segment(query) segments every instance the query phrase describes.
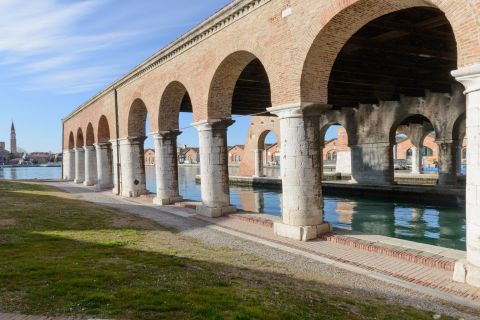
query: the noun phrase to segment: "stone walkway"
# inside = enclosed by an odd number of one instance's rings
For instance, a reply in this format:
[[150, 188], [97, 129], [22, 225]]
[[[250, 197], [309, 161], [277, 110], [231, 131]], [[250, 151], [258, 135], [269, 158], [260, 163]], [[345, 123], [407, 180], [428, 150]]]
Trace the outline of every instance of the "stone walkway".
[[[130, 213], [155, 220], [168, 227], [172, 227], [187, 235], [207, 239], [207, 243], [228, 244], [249, 252], [257, 251], [262, 255], [270, 255], [273, 259], [280, 260], [278, 252], [283, 252], [283, 261], [288, 261], [294, 269], [300, 264], [315, 272], [324, 273], [336, 281], [346, 285], [354, 283], [355, 287], [368, 289], [394, 296], [394, 300], [401, 302], [406, 298], [411, 303], [425, 306], [432, 301], [443, 301], [433, 306], [433, 310], [445, 308], [449, 306], [464, 306], [469, 309], [468, 314], [480, 315], [480, 289], [451, 281], [452, 272], [404, 260], [398, 258], [364, 250], [329, 241], [319, 240], [307, 242], [300, 242], [275, 236], [269, 223], [254, 223], [233, 217], [212, 219], [196, 215], [192, 207], [195, 203], [182, 203], [187, 207], [172, 206], [162, 207], [154, 206], [148, 197], [133, 199], [127, 199], [114, 196], [109, 192], [95, 193], [92, 189], [70, 183], [49, 183], [68, 192], [77, 194], [86, 200], [118, 208]], [[344, 273], [336, 271], [338, 268], [343, 269]], [[247, 245], [239, 243], [247, 240]], [[232, 236], [238, 239], [232, 240]]]
[[251, 223], [242, 220], [229, 217], [225, 217], [213, 219], [195, 215], [196, 219], [204, 220], [217, 225], [264, 239], [299, 249], [340, 262], [400, 279], [411, 283], [440, 291], [468, 299], [475, 303], [480, 303], [480, 288], [475, 288], [468, 285], [455, 282], [451, 280], [452, 276], [452, 272], [404, 260], [396, 257], [392, 257], [319, 239], [307, 242], [301, 242], [279, 237], [274, 235], [272, 228], [264, 225]]

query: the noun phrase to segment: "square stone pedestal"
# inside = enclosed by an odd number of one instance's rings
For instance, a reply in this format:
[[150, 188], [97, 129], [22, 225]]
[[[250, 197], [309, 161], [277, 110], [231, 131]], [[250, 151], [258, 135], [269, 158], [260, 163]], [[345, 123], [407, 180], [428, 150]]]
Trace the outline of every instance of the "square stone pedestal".
[[274, 233], [279, 236], [289, 238], [300, 241], [306, 241], [316, 239], [319, 235], [327, 233], [332, 231], [332, 228], [329, 222], [325, 222], [319, 225], [313, 226], [294, 226], [276, 222], [274, 224]]
[[234, 213], [237, 211], [235, 206], [215, 207], [214, 208], [205, 206], [206, 205], [198, 205], [196, 208], [196, 213], [207, 217], [215, 218], [223, 216], [230, 213]]
[[462, 283], [466, 283], [476, 287], [480, 287], [480, 268], [470, 264], [465, 260], [463, 259], [456, 262], [454, 270], [453, 279], [454, 281]]
[[162, 206], [176, 204], [174, 203], [183, 201], [183, 197], [179, 196], [180, 197], [168, 198], [162, 198], [156, 197], [152, 200], [154, 204]]

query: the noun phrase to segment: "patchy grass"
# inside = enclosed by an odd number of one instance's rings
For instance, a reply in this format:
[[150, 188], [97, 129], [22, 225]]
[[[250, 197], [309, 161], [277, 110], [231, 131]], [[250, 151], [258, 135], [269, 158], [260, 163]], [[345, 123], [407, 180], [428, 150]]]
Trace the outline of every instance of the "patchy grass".
[[345, 292], [343, 288], [331, 287], [307, 275], [292, 272], [285, 267], [239, 251], [210, 247], [166, 229], [148, 220], [137, 218], [115, 210], [86, 202], [52, 188], [39, 185], [1, 181], [0, 186], [0, 222], [0, 258], [0, 310], [6, 312], [19, 312], [31, 314], [92, 316], [107, 318], [138, 319], [158, 319], [162, 318], [185, 319], [376, 319], [431, 319], [433, 314], [405, 306], [386, 303], [384, 299], [372, 297], [361, 292]]

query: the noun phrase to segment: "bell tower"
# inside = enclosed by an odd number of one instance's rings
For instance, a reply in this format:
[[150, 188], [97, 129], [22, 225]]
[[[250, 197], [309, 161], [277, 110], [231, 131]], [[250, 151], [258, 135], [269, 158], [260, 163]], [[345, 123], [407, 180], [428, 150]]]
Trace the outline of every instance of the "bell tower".
[[17, 153], [16, 135], [15, 129], [13, 121], [12, 122], [11, 128], [10, 145], [10, 152], [13, 154]]

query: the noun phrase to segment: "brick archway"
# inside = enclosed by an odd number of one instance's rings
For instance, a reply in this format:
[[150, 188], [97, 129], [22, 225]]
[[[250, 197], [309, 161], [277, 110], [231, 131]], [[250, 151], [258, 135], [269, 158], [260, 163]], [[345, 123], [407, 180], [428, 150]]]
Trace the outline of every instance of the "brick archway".
[[86, 136], [86, 146], [93, 146], [93, 145], [95, 142], [95, 138], [93, 126], [90, 122], [87, 127]]
[[[232, 113], [245, 115], [260, 112], [265, 112], [267, 108], [271, 106], [271, 96], [270, 81], [264, 66], [260, 60], [253, 54], [247, 51], [237, 51], [226, 57], [220, 64], [216, 70], [210, 85], [208, 97], [207, 114], [209, 119], [221, 119], [230, 117]], [[251, 92], [255, 94], [254, 98], [250, 96]], [[251, 82], [252, 79], [256, 82], [253, 86]], [[251, 103], [256, 102], [256, 107]]]
[[158, 127], [159, 131], [171, 131], [179, 129], [179, 113], [182, 111], [192, 111], [192, 105], [189, 94], [185, 86], [180, 81], [173, 81], [167, 85], [162, 95], [160, 103], [160, 110], [158, 118]]
[[83, 132], [81, 128], [78, 128], [77, 132], [76, 141], [75, 146], [76, 144], [76, 148], [82, 148], [84, 145], [84, 137]]
[[98, 125], [97, 142], [100, 143], [108, 143], [110, 140], [110, 129], [108, 121], [106, 117], [107, 116], [102, 115], [100, 118]]
[[453, 1], [429, 0], [386, 0], [381, 3], [375, 0], [356, 0], [342, 1], [338, 0], [331, 4], [320, 18], [320, 23], [312, 26], [310, 34], [315, 35], [306, 55], [302, 67], [300, 83], [300, 99], [305, 102], [328, 103], [328, 84], [331, 71], [336, 58], [343, 47], [352, 36], [364, 26], [375, 19], [394, 12], [415, 7], [430, 7], [439, 9], [444, 13], [453, 30], [457, 45], [458, 67], [474, 64], [480, 60], [480, 38], [478, 30], [472, 30], [478, 20], [470, 6], [469, 2], [465, 0]]
[[130, 108], [128, 118], [128, 137], [130, 138], [145, 137], [147, 133], [146, 132], [146, 121], [148, 113], [147, 107], [144, 102], [140, 99], [135, 99]]
[[75, 140], [74, 135], [72, 131], [71, 130], [69, 134], [68, 145], [68, 149], [71, 150], [75, 148]]

